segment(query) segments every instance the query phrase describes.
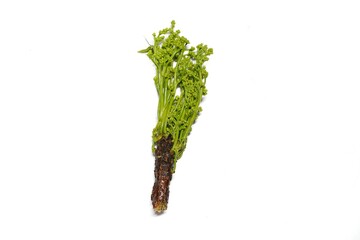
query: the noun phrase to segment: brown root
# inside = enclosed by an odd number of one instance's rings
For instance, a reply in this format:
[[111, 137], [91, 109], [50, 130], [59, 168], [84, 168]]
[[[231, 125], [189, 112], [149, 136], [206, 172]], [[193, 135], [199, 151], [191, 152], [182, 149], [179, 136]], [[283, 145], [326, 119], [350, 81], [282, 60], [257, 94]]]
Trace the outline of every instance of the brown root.
[[174, 162], [174, 153], [172, 150], [173, 144], [171, 135], [167, 136], [169, 137], [164, 137], [155, 143], [155, 168], [154, 172], [155, 176], [155, 181], [152, 192], [151, 198], [154, 211], [158, 213], [161, 213], [167, 209], [168, 200], [169, 196], [169, 188], [170, 182], [172, 178], [172, 170]]

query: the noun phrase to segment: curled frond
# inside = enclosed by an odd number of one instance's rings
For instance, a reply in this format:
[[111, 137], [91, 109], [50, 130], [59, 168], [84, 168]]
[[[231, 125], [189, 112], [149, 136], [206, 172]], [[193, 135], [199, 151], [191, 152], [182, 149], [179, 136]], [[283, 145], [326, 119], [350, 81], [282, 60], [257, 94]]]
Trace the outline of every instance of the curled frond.
[[[188, 47], [190, 43], [188, 39], [180, 35], [180, 31], [175, 29], [175, 21], [171, 21], [171, 28], [165, 28], [159, 31], [158, 34], [153, 33], [154, 44], [143, 50], [138, 51], [141, 53], [146, 53], [149, 58], [156, 65], [156, 75], [154, 79], [159, 97], [158, 108], [158, 122], [153, 131], [153, 143], [155, 144], [161, 137], [171, 135], [174, 143], [173, 146], [175, 157], [174, 170], [176, 161], [181, 157], [186, 147], [187, 138], [191, 131], [192, 126], [201, 111], [200, 104], [203, 96], [207, 94], [207, 90], [205, 84], [208, 73], [204, 65], [205, 62], [209, 60], [209, 55], [213, 54], [213, 49], [203, 44], [199, 44], [195, 47]], [[180, 94], [176, 95], [176, 89], [180, 89]]]

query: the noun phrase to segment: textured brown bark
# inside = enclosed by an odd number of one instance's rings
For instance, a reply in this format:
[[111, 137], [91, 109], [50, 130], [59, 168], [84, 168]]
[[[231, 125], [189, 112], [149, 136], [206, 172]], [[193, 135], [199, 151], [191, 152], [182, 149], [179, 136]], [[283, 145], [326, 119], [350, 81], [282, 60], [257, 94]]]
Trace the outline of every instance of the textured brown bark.
[[174, 162], [174, 154], [172, 150], [171, 150], [173, 145], [172, 138], [170, 134], [167, 138], [164, 137], [155, 143], [155, 168], [154, 172], [155, 176], [155, 181], [152, 192], [151, 198], [153, 207], [156, 213], [160, 213], [167, 209], [167, 205], [169, 196], [169, 188], [170, 182], [172, 178], [172, 170]]

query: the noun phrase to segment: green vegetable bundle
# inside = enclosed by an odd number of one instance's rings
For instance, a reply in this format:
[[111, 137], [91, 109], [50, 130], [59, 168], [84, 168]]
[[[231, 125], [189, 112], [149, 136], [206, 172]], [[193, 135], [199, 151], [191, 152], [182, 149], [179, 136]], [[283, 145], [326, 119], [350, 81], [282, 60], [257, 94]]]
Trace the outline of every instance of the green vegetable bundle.
[[159, 98], [157, 115], [158, 121], [156, 126], [153, 131], [153, 152], [155, 156], [155, 181], [151, 197], [154, 210], [157, 212], [162, 212], [167, 209], [169, 193], [169, 186], [172, 176], [175, 170], [177, 160], [180, 159], [186, 147], [187, 139], [191, 131], [193, 124], [202, 110], [200, 106], [202, 98], [207, 92], [205, 85], [208, 74], [204, 65], [208, 58], [213, 52], [212, 48], [208, 48], [207, 45], [200, 44], [195, 47], [189, 47], [189, 40], [180, 35], [180, 31], [175, 29], [175, 22], [172, 20], [170, 28], [166, 28], [153, 35], [154, 39], [154, 44], [143, 50], [138, 52], [145, 53], [156, 66], [156, 73], [154, 80]]

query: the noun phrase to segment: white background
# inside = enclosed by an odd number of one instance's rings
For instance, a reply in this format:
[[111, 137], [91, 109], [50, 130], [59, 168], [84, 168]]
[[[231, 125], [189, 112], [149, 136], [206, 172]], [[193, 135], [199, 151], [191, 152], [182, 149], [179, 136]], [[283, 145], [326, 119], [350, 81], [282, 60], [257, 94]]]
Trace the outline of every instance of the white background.
[[[135, 1], [4, 1], [0, 1], [0, 239], [68, 239], [203, 239], [360, 240], [360, 5], [358, 1], [306, 1]], [[161, 217], [153, 214], [150, 197], [153, 181], [154, 158], [151, 153], [151, 132], [156, 122], [156, 91], [153, 83], [154, 67], [148, 58], [136, 51], [148, 46], [145, 39], [152, 40], [152, 33], [168, 26], [174, 18], [178, 27], [194, 46], [202, 41], [215, 49], [208, 64], [208, 95], [202, 104], [203, 112], [194, 126], [185, 153], [179, 162], [172, 182], [168, 210]]]

